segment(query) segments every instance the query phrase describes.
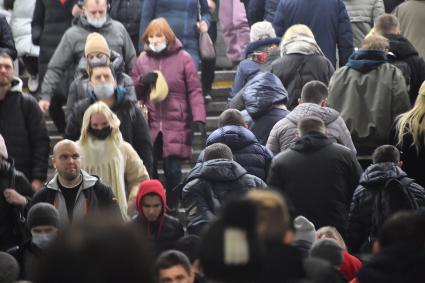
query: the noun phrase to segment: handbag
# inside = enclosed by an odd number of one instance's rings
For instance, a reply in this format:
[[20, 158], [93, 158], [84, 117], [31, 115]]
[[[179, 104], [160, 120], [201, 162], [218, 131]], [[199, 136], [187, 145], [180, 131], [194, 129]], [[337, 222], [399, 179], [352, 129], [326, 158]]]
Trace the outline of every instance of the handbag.
[[[202, 60], [212, 60], [216, 57], [214, 45], [208, 33], [209, 32], [205, 32], [199, 31], [199, 36], [198, 40], [200, 56]], [[198, 5], [198, 19], [200, 22], [201, 18], [201, 9], [200, 0], [197, 1]]]

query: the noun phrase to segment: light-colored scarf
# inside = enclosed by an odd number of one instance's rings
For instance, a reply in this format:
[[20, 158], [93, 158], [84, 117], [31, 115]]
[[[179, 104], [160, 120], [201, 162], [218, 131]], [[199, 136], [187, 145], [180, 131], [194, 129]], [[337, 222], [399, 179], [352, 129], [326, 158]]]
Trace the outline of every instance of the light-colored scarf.
[[100, 177], [103, 183], [111, 187], [114, 194], [117, 199], [123, 218], [128, 220], [127, 211], [127, 199], [125, 187], [125, 161], [119, 146], [109, 137], [104, 140], [100, 140], [89, 137], [84, 145], [80, 145], [82, 155], [81, 164], [81, 168], [90, 174]]
[[281, 51], [281, 56], [288, 54], [292, 54], [315, 55], [324, 55], [322, 51], [316, 42], [314, 38], [303, 35], [297, 35], [295, 36], [290, 38], [286, 41], [282, 43], [280, 47]]

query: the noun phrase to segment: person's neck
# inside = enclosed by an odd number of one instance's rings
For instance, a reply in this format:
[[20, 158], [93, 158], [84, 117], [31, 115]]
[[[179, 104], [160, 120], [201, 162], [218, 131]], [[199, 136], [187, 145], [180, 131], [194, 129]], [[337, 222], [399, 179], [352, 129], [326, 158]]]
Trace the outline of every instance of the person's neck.
[[7, 94], [11, 87], [11, 84], [10, 84], [6, 86], [0, 86], [0, 100], [4, 100]]
[[79, 176], [72, 180], [67, 180], [65, 179], [59, 175], [58, 177], [60, 184], [64, 187], [69, 188], [73, 188], [77, 186], [81, 182], [82, 178], [81, 174], [79, 174]]
[[111, 97], [101, 100], [105, 103], [111, 108], [115, 103], [115, 95], [111, 96]]

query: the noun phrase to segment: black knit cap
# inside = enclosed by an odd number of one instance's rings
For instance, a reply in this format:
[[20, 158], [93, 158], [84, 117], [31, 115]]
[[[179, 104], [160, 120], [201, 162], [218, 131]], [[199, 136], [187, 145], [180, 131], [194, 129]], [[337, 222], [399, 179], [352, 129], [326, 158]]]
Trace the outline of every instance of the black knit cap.
[[28, 213], [27, 222], [29, 229], [32, 229], [33, 227], [45, 225], [50, 225], [59, 228], [59, 214], [57, 209], [52, 205], [48, 203], [38, 203], [32, 206]]

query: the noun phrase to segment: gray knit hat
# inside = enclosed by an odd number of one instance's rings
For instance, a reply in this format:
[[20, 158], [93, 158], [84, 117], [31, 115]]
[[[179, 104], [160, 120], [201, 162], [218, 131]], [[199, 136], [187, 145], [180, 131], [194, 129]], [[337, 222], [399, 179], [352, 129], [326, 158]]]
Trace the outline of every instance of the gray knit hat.
[[4, 139], [0, 133], [0, 157], [4, 157], [2, 158], [6, 159], [8, 158], [8, 154], [6, 146]]
[[14, 283], [18, 279], [19, 271], [19, 266], [17, 262], [14, 257], [9, 254], [4, 252], [0, 252], [0, 283]]
[[310, 256], [323, 259], [329, 262], [334, 266], [338, 266], [342, 263], [343, 259], [343, 251], [341, 247], [337, 244], [337, 242], [331, 239], [323, 239], [316, 241], [316, 242], [311, 248], [310, 252]]
[[271, 23], [266, 21], [261, 21], [263, 22], [258, 22], [251, 26], [250, 35], [250, 42], [252, 42], [264, 39], [271, 38], [275, 38], [276, 34], [274, 29]]
[[308, 219], [303, 216], [299, 216], [295, 218], [294, 223], [295, 234], [294, 237], [294, 241], [303, 241], [308, 242], [311, 246], [315, 241], [316, 237], [316, 233], [314, 224], [308, 220]]
[[27, 222], [29, 229], [31, 229], [34, 227], [44, 225], [50, 225], [59, 228], [59, 214], [57, 209], [52, 205], [48, 203], [38, 203], [31, 207], [28, 213]]

